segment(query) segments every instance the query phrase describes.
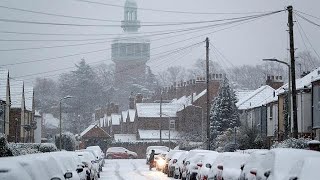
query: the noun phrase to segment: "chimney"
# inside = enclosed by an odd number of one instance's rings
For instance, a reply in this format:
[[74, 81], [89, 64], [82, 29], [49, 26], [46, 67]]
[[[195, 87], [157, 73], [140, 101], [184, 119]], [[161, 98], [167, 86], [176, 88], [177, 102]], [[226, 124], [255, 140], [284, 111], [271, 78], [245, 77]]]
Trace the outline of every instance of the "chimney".
[[280, 88], [284, 84], [282, 76], [276, 76], [272, 75], [272, 76], [269, 75], [267, 76], [266, 85], [268, 85], [274, 89], [276, 89]]
[[139, 103], [142, 103], [143, 97], [144, 96], [140, 93], [139, 93], [136, 95], [135, 104]]
[[134, 101], [135, 99], [132, 91], [131, 94], [129, 97], [129, 109], [134, 109], [135, 106]]
[[195, 83], [195, 88], [196, 94], [198, 94], [202, 92], [202, 91], [206, 89], [206, 83], [205, 78], [199, 77], [198, 77]]

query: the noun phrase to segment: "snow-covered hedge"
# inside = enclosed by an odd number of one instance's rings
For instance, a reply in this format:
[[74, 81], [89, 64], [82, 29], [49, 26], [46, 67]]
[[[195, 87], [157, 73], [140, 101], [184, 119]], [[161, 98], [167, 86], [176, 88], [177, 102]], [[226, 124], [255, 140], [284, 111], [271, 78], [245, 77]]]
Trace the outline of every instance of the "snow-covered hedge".
[[[75, 149], [76, 144], [76, 140], [75, 135], [69, 132], [64, 132], [66, 133], [62, 133], [62, 142], [61, 140], [62, 149], [69, 151], [74, 151]], [[55, 137], [55, 144], [58, 148], [60, 144], [60, 136], [58, 133]]]
[[54, 144], [50, 143], [8, 143], [5, 135], [1, 134], [0, 135], [0, 157], [16, 156], [30, 154], [38, 153], [51, 152], [57, 151], [57, 147]]
[[5, 135], [1, 133], [0, 134], [0, 157], [3, 157], [12, 156], [12, 154], [8, 147], [8, 143]]
[[304, 149], [308, 148], [308, 142], [311, 140], [309, 139], [300, 138], [300, 139], [291, 138], [286, 140], [285, 140], [281, 142], [277, 142], [270, 147], [273, 148], [289, 148]]

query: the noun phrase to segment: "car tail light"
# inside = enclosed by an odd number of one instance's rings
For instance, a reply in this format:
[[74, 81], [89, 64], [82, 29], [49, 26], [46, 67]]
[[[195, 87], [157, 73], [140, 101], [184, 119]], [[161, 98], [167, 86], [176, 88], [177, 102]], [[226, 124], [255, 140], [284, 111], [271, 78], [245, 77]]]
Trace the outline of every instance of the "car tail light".
[[208, 176], [203, 176], [203, 180], [207, 180], [208, 178]]

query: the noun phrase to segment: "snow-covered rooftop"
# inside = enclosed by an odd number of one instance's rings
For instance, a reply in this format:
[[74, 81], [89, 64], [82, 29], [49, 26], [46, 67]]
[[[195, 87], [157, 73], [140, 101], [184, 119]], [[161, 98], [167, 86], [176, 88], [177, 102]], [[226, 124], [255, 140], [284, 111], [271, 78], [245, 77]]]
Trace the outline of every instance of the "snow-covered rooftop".
[[86, 134], [88, 132], [97, 125], [93, 124], [89, 126], [84, 130], [84, 131], [80, 133], [80, 136], [82, 136]]
[[117, 142], [132, 142], [136, 141], [136, 134], [114, 134], [114, 140]]
[[134, 122], [135, 120], [136, 114], [136, 110], [134, 109], [130, 109], [128, 110], [129, 118], [129, 122]]
[[120, 125], [121, 117], [121, 115], [117, 114], [113, 114], [115, 113], [111, 114], [111, 119], [112, 125]]
[[128, 111], [122, 111], [121, 116], [122, 114], [122, 121], [125, 122], [126, 122], [128, 115]]
[[194, 101], [198, 100], [200, 98], [205, 95], [206, 95], [207, 91], [206, 89], [204, 90], [200, 93], [195, 96], [193, 100]]
[[25, 100], [25, 104], [26, 110], [31, 111], [33, 110], [33, 87], [27, 86], [24, 87]]
[[[320, 79], [320, 67], [317, 68], [302, 78], [296, 79], [296, 89], [299, 90], [306, 88], [311, 88], [312, 82], [316, 81]], [[286, 84], [279, 88], [279, 94], [286, 92], [284, 91], [288, 89], [288, 83], [286, 83]]]
[[7, 82], [8, 70], [4, 69], [0, 69], [0, 100], [5, 101], [6, 101], [6, 92]]
[[11, 104], [11, 108], [21, 108], [22, 106], [23, 87], [23, 81], [19, 81], [15, 80], [11, 79], [13, 80], [10, 80], [10, 88]]
[[248, 95], [242, 99], [239, 99], [238, 103], [236, 104], [239, 109], [241, 110], [245, 109], [249, 109], [261, 106], [266, 103], [268, 99], [273, 97], [275, 91], [276, 90], [271, 87], [267, 85], [263, 85], [265, 86], [262, 86]]
[[[160, 117], [160, 103], [137, 103], [136, 105], [137, 109], [138, 117]], [[183, 105], [179, 104], [166, 103], [162, 103], [162, 112], [163, 116], [176, 117], [176, 112], [180, 110]]]
[[[139, 129], [138, 132], [139, 132], [139, 136], [141, 140], [159, 140], [160, 138], [160, 130], [143, 130]], [[178, 131], [170, 131], [170, 138], [171, 140], [175, 140], [180, 139], [180, 135]], [[162, 130], [161, 132], [162, 136], [162, 140], [169, 140], [169, 130]]]
[[243, 99], [250, 95], [253, 91], [254, 93], [254, 90], [240, 89], [236, 89], [235, 92], [236, 97], [238, 101]]

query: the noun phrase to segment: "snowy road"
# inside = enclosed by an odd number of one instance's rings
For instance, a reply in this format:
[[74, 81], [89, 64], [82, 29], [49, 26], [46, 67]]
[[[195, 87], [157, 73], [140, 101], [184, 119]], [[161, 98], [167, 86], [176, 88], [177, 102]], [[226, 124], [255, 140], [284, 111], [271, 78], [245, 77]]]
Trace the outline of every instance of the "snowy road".
[[102, 171], [100, 180], [171, 180], [166, 175], [161, 172], [159, 172], [154, 169], [151, 171], [149, 171], [149, 167], [145, 164], [145, 160], [143, 159], [133, 159], [135, 160], [130, 159], [108, 160], [106, 158], [105, 163], [106, 161], [105, 166], [103, 169], [103, 173]]

